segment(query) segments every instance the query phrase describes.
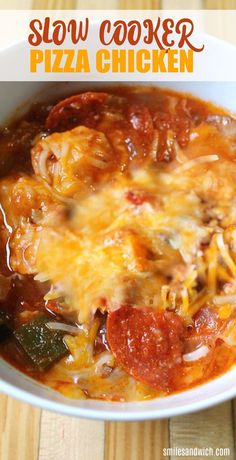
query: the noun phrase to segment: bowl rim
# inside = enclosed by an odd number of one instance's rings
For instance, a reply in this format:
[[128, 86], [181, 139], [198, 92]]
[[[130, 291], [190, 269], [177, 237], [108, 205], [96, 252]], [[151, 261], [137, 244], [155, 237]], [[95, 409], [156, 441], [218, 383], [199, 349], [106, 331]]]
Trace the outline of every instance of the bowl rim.
[[[49, 400], [43, 397], [35, 395], [28, 391], [22, 389], [1, 379], [0, 382], [0, 391], [5, 394], [25, 403], [35, 406], [43, 410], [46, 410], [64, 415], [86, 419], [105, 421], [121, 421], [125, 422], [134, 421], [157, 420], [165, 419], [186, 414], [193, 413], [209, 408], [233, 398], [236, 396], [236, 386], [215, 395], [206, 398], [200, 401], [191, 402], [181, 406], [161, 409], [147, 410], [143, 411], [141, 407], [145, 401], [139, 401], [119, 403], [107, 401], [114, 406], [114, 411], [88, 407], [88, 408], [79, 407], [60, 402]], [[224, 374], [189, 390], [178, 393], [181, 394], [186, 394], [190, 391], [195, 390], [199, 387], [204, 387], [212, 382], [216, 381], [223, 377], [226, 377], [229, 372], [236, 371], [236, 366]], [[140, 411], [136, 412], [129, 411], [129, 406], [134, 403], [140, 405]], [[118, 404], [128, 409], [126, 411], [120, 410]], [[159, 399], [165, 399], [172, 396], [164, 396]], [[98, 400], [89, 399], [91, 403]], [[105, 405], [106, 401], [98, 401]], [[160, 398], [154, 398], [154, 402]], [[69, 402], [72, 400], [68, 398]]]

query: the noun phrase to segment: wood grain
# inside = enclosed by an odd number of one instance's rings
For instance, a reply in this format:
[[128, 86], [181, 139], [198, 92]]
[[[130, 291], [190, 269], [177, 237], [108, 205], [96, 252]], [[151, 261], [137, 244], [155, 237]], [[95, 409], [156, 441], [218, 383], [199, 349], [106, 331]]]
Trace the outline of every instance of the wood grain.
[[234, 441], [235, 453], [236, 451], [236, 400], [235, 398], [232, 402], [232, 416], [233, 420], [232, 425], [234, 437]]
[[31, 9], [43, 9], [48, 10], [59, 9], [63, 10], [64, 9], [115, 9], [120, 7], [120, 3], [119, 0], [105, 0], [101, 1], [97, 0], [86, 0], [86, 2], [83, 0], [31, 0]]
[[[212, 449], [219, 448], [230, 448], [230, 455], [226, 457], [229, 460], [234, 460], [234, 442], [233, 421], [232, 402], [230, 401], [210, 409], [196, 413], [170, 419], [170, 447], [183, 447], [202, 448], [211, 447]], [[179, 458], [174, 455], [171, 456], [171, 460], [178, 460]], [[208, 459], [213, 459], [215, 456], [209, 456]]]
[[105, 424], [105, 453], [104, 460], [161, 460], [167, 458], [163, 456], [163, 448], [169, 446], [168, 441], [168, 421], [160, 421], [150, 422], [145, 422], [117, 423], [112, 422]]
[[236, 0], [203, 0], [203, 8], [206, 9], [235, 9], [236, 7]]
[[162, 0], [161, 5], [162, 9], [168, 9], [166, 10], [173, 9], [177, 9], [175, 10], [181, 9], [179, 10], [185, 9], [183, 10], [194, 9], [201, 9], [202, 7], [202, 0], [191, 0], [191, 2], [188, 0], [175, 0], [177, 1], [169, 0]]
[[76, 0], [32, 0], [31, 10], [32, 9], [37, 9], [48, 10], [59, 9], [63, 10], [64, 9], [74, 9], [76, 6]]
[[42, 412], [39, 454], [38, 460], [103, 460], [104, 456], [104, 423], [73, 418], [44, 411]]
[[119, 8], [122, 9], [146, 9], [146, 10], [153, 9], [157, 9], [161, 8], [161, 0], [120, 0], [119, 3]]
[[79, 9], [116, 9], [120, 8], [120, 5], [119, 0], [105, 0], [101, 1], [93, 0], [87, 0], [86, 3], [86, 7], [84, 0], [77, 0], [76, 3], [76, 8]]
[[207, 9], [236, 9], [236, 0], [191, 0], [191, 2], [188, 0], [102, 0], [87, 0], [86, 2], [83, 0], [21, 0], [21, 3], [17, 0], [8, 0], [8, 2], [1, 0], [0, 3], [0, 8], [17, 9], [72, 9], [76, 8], [81, 9], [112, 9], [116, 8], [121, 9], [178, 9], [198, 9], [202, 8]]
[[4, 395], [0, 396], [0, 459], [5, 460], [38, 460], [38, 451], [40, 427], [41, 411], [28, 405], [15, 400]]
[[0, 0], [0, 9], [32, 9], [32, 0], [21, 0], [20, 4], [18, 0], [10, 0], [7, 2], [4, 0]]

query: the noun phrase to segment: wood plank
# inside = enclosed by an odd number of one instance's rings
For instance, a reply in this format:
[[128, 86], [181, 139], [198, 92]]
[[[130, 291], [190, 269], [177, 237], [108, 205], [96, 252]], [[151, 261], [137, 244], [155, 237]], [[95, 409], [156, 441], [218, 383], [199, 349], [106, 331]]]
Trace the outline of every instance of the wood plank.
[[169, 435], [168, 430], [168, 420], [163, 421], [143, 422], [116, 423], [114, 422], [107, 422], [105, 425], [105, 451], [104, 460], [162, 460], [167, 458], [163, 456], [163, 448], [168, 447], [168, 439]]
[[119, 7], [119, 0], [87, 0], [85, 5], [85, 3], [84, 0], [77, 0], [76, 3], [76, 8], [79, 9], [118, 9]]
[[147, 10], [152, 9], [156, 9], [161, 8], [161, 0], [120, 0], [119, 3], [119, 8], [128, 10], [131, 9], [143, 9]]
[[[12, 9], [72, 9], [76, 8], [81, 9], [85, 8], [88, 9], [111, 9], [115, 8], [126, 9], [156, 9], [160, 8], [165, 9], [198, 9], [202, 8], [207, 9], [236, 9], [236, 0], [192, 0], [191, 3], [187, 0], [131, 0], [107, 0], [101, 1], [91, 0], [87, 0], [86, 5], [83, 0], [21, 0], [21, 3], [17, 0], [9, 0], [7, 3], [7, 8]], [[0, 0], [0, 8], [2, 9], [6, 8], [6, 0]]]
[[82, 0], [31, 0], [32, 5], [32, 9], [43, 9], [47, 10], [60, 9], [114, 9], [119, 8], [119, 0], [87, 0], [86, 3]]
[[236, 9], [236, 0], [191, 0], [191, 2], [188, 0], [162, 0], [161, 4], [161, 8], [164, 9], [202, 9]]
[[4, 395], [0, 395], [0, 400], [0, 458], [3, 460], [37, 460], [38, 458], [39, 435], [40, 429], [40, 422], [41, 412], [39, 409], [35, 408]]
[[161, 7], [162, 5], [162, 9], [173, 9], [177, 10], [182, 9], [186, 10], [195, 9], [201, 9], [202, 7], [202, 0], [191, 0], [191, 2], [188, 0], [162, 0]]
[[[229, 460], [234, 460], [234, 438], [233, 427], [232, 402], [230, 401], [210, 409], [196, 413], [170, 419], [170, 447], [199, 448], [206, 448], [211, 447], [212, 449], [221, 448], [230, 448], [230, 455], [224, 456]], [[180, 458], [172, 454], [171, 460], [177, 460]], [[208, 460], [216, 458], [213, 456], [207, 456]]]
[[235, 447], [236, 450], [236, 397], [233, 401], [232, 399], [232, 416], [233, 420], [232, 424], [234, 437]]
[[32, 0], [32, 4], [31, 8], [34, 9], [50, 10], [57, 9], [61, 10], [66, 9], [72, 9], [76, 8], [76, 0]]
[[0, 0], [0, 9], [31, 9], [32, 7], [32, 0], [21, 0], [21, 2], [18, 1], [20, 0], [8, 0], [6, 3], [6, 0]]
[[42, 412], [39, 454], [38, 460], [94, 460], [103, 460], [104, 456], [104, 423], [68, 417], [45, 411]]
[[236, 9], [236, 0], [203, 0], [203, 8], [206, 9]]

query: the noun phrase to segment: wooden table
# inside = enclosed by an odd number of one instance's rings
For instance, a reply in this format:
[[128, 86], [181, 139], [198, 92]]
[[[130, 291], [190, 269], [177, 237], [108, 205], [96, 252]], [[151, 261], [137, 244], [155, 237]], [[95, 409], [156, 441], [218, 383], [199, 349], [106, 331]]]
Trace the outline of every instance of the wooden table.
[[[176, 460], [180, 458], [175, 455], [165, 456], [163, 449], [169, 447], [230, 448], [230, 454], [219, 457], [224, 459], [233, 460], [235, 453], [235, 443], [236, 405], [235, 401], [229, 401], [216, 407], [194, 414], [173, 418], [169, 420], [149, 422], [121, 423], [96, 422], [66, 417], [38, 409], [17, 401], [2, 394], [0, 398], [0, 460], [131, 460], [158, 460], [163, 459]], [[16, 0], [0, 0], [0, 8], [67, 9], [80, 8], [113, 9], [156, 9], [160, 8], [171, 9], [207, 8], [212, 9], [221, 8], [236, 9], [236, 0], [106, 0], [24, 0], [20, 2]], [[232, 41], [236, 42], [236, 35], [233, 30]], [[203, 458], [199, 456], [184, 458]], [[207, 456], [211, 459], [217, 457]]]

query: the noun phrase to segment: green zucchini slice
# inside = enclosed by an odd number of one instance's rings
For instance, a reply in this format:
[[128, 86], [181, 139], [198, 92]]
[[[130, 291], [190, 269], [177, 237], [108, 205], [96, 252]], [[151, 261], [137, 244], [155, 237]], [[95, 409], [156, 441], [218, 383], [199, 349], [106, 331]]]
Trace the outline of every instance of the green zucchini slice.
[[31, 361], [38, 370], [44, 370], [67, 354], [69, 351], [63, 339], [63, 335], [60, 331], [50, 330], [46, 325], [47, 322], [52, 321], [52, 319], [46, 315], [42, 315], [22, 326], [13, 333], [15, 337]]

